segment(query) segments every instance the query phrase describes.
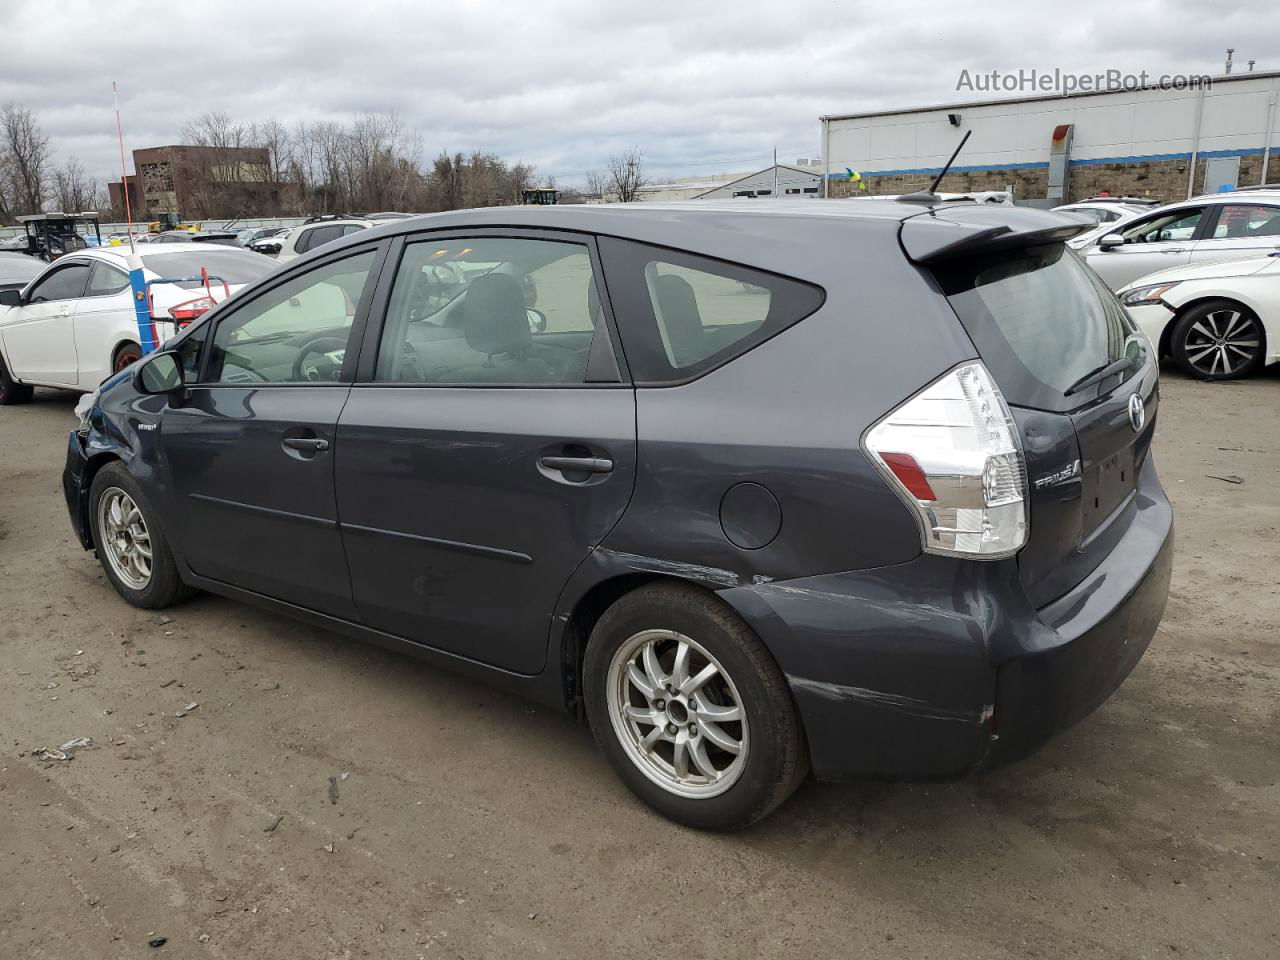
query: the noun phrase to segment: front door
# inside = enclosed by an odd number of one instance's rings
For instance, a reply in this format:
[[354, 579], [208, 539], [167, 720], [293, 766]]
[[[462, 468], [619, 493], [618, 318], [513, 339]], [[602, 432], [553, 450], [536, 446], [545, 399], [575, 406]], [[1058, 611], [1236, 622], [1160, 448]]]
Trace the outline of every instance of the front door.
[[623, 514], [634, 484], [636, 455], [635, 393], [621, 378], [604, 309], [600, 306], [593, 246], [583, 238], [543, 234], [421, 240], [405, 244], [391, 290], [375, 365], [362, 356], [361, 375], [339, 420], [336, 463], [338, 506], [357, 607], [364, 622], [381, 630], [514, 672], [533, 675], [543, 667], [552, 612], [565, 582]]
[[81, 260], [60, 261], [33, 284], [21, 306], [11, 308], [0, 316], [0, 335], [3, 339], [12, 375], [23, 381], [74, 386], [78, 383], [77, 358], [74, 334], [74, 317], [77, 301], [84, 295], [91, 265]]
[[214, 318], [200, 364], [201, 376], [164, 414], [159, 434], [173, 489], [173, 516], [186, 562], [196, 574], [334, 616], [353, 619], [355, 615], [338, 526], [333, 477], [337, 420], [348, 395], [355, 362], [348, 349], [357, 338], [374, 285], [369, 281], [381, 254], [372, 246], [323, 261]]
[[1156, 271], [1183, 265], [1188, 263], [1205, 210], [1200, 207], [1183, 208], [1145, 216], [1116, 228], [1125, 240], [1122, 245], [1108, 249], [1095, 246], [1089, 249], [1086, 260], [1112, 290], [1118, 290], [1131, 282]]
[[113, 373], [116, 366], [121, 366], [140, 355], [132, 348], [120, 349], [123, 336], [134, 342], [140, 340], [129, 275], [121, 269], [98, 260], [93, 266], [84, 298], [77, 303], [74, 315], [74, 329], [78, 362], [78, 382], [81, 389], [91, 390]]

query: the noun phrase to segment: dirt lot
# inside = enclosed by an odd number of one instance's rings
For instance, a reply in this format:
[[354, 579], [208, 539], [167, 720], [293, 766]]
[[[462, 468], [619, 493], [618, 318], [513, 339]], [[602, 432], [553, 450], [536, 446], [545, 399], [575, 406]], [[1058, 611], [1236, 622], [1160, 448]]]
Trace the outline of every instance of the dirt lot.
[[[809, 785], [754, 831], [729, 837], [690, 833], [649, 814], [614, 779], [583, 729], [564, 718], [408, 660], [217, 598], [202, 597], [163, 616], [126, 607], [71, 538], [58, 484], [73, 397], [40, 391], [32, 404], [0, 413], [0, 957], [68, 960], [150, 956], [260, 958], [741, 957], [1214, 957], [1280, 957], [1280, 483], [1280, 373], [1238, 384], [1204, 386], [1167, 371], [1156, 456], [1178, 514], [1178, 556], [1169, 613], [1146, 658], [1114, 699], [1076, 729], [1021, 766], [958, 785]], [[30, 751], [84, 734], [96, 743], [67, 762], [40, 762]]]

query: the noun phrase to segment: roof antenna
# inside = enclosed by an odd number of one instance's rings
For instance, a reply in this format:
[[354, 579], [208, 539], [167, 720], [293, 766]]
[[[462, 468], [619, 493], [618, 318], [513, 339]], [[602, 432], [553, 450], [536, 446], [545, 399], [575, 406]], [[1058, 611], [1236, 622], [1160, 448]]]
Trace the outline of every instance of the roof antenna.
[[935, 191], [950, 168], [972, 133], [972, 129], [966, 132], [950, 157], [939, 173], [925, 191], [920, 191], [904, 195], [898, 198], [900, 201], [922, 203], [936, 203], [941, 199], [936, 195]]

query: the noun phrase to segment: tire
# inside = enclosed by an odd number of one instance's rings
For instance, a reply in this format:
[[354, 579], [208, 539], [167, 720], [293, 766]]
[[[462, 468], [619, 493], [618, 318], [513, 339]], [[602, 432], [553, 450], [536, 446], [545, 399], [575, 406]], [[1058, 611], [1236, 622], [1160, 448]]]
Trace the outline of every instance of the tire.
[[[99, 560], [107, 578], [122, 597], [132, 605], [148, 609], [162, 609], [195, 592], [181, 581], [176, 564], [160, 526], [158, 517], [141, 488], [121, 462], [112, 462], [99, 470], [91, 484], [89, 502], [91, 528]], [[151, 551], [146, 574], [142, 576], [142, 549], [143, 545]], [[137, 521], [130, 523], [118, 522], [127, 519], [132, 507], [138, 512]], [[113, 515], [117, 517], [119, 536], [109, 529]], [[125, 559], [131, 545], [133, 560]]]
[[142, 356], [141, 347], [136, 343], [129, 340], [117, 346], [112, 359], [112, 369], [113, 373], [119, 372]]
[[[584, 657], [583, 680], [587, 715], [595, 740], [617, 774], [638, 797], [670, 820], [701, 830], [741, 830], [774, 810], [799, 786], [809, 768], [800, 722], [783, 675], [759, 639], [735, 613], [717, 598], [691, 585], [664, 583], [641, 587], [618, 600], [602, 615], [591, 634]], [[688, 657], [682, 672], [675, 661], [683, 645]], [[684, 754], [685, 776], [679, 777], [679, 751]], [[679, 676], [692, 678], [682, 691]], [[738, 753], [720, 747], [721, 743], [740, 748]], [[635, 718], [642, 715], [662, 721], [657, 723]], [[710, 678], [695, 687], [699, 675]]]
[[28, 402], [32, 398], [33, 388], [29, 385], [21, 384], [14, 380], [9, 373], [2, 358], [0, 358], [0, 405], [15, 405]]
[[1192, 307], [1179, 318], [1170, 337], [1170, 352], [1177, 363], [1189, 376], [1204, 380], [1221, 380], [1234, 379], [1251, 374], [1262, 366], [1265, 353], [1265, 333], [1262, 323], [1256, 315], [1242, 305], [1228, 300], [1211, 300]]

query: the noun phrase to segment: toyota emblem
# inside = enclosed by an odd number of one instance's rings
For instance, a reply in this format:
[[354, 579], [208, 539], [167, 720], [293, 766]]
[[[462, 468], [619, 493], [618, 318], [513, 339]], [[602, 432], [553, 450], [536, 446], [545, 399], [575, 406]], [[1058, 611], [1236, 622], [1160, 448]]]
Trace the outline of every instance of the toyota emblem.
[[1136, 393], [1129, 398], [1128, 407], [1128, 413], [1130, 422], [1134, 432], [1140, 432], [1144, 426], [1145, 420], [1145, 409], [1144, 402], [1140, 394]]

